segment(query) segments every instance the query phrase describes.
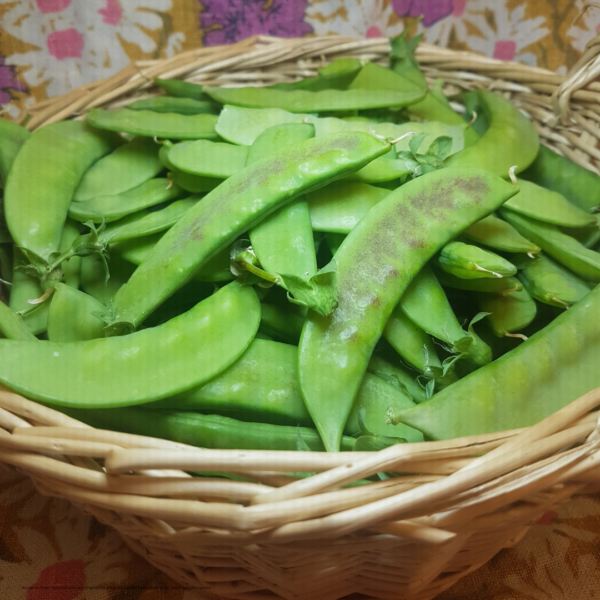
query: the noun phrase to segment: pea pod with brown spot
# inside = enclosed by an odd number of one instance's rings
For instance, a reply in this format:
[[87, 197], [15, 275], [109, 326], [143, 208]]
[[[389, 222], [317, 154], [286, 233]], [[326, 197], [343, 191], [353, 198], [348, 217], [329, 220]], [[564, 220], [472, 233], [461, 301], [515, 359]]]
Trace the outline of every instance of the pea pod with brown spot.
[[336, 254], [338, 307], [326, 318], [309, 311], [299, 346], [299, 369], [301, 389], [307, 408], [329, 451], [338, 451], [342, 432], [373, 350], [395, 306], [414, 277], [435, 253], [468, 226], [491, 213], [517, 192], [518, 188], [487, 171], [473, 168], [448, 168], [429, 173], [402, 186], [372, 208], [346, 238]]

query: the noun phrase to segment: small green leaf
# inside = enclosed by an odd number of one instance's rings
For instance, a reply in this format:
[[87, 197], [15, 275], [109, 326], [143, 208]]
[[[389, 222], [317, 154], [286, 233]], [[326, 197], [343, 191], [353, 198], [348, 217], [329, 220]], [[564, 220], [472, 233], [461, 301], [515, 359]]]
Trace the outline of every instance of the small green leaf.
[[303, 278], [292, 274], [279, 274], [283, 286], [288, 292], [288, 297], [289, 301], [295, 304], [306, 306], [323, 316], [329, 315], [337, 306], [337, 276], [335, 264], [331, 263], [322, 269], [316, 274], [308, 279]]
[[453, 141], [451, 137], [447, 136], [437, 136], [431, 144], [427, 150], [426, 154], [431, 155], [437, 157], [441, 162], [451, 153]]
[[409, 142], [409, 148], [412, 154], [415, 159], [417, 158], [417, 152], [423, 141], [429, 134], [424, 132], [422, 132], [413, 136], [412, 136]]

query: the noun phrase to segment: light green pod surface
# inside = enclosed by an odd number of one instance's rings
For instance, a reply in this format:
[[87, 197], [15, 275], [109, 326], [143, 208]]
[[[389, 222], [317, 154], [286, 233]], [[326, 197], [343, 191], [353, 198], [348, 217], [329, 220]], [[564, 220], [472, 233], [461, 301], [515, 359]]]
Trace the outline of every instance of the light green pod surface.
[[409, 397], [416, 403], [423, 402], [426, 398], [426, 394], [424, 388], [418, 383], [417, 379], [418, 373], [407, 368], [399, 364], [392, 364], [379, 356], [374, 352], [368, 364], [368, 371], [373, 374], [394, 386], [408, 393]]
[[4, 302], [0, 301], [0, 336], [12, 340], [21, 340], [38, 341], [36, 337], [25, 323], [22, 318], [7, 306]]
[[172, 170], [169, 174], [169, 177], [174, 184], [191, 193], [199, 193], [211, 191], [223, 181], [217, 178], [196, 176], [176, 170]]
[[517, 268], [511, 263], [500, 256], [475, 246], [459, 242], [451, 242], [443, 248], [435, 260], [436, 265], [442, 270], [452, 275], [466, 279], [510, 277], [517, 273]]
[[413, 172], [414, 168], [414, 162], [405, 159], [382, 157], [374, 161], [353, 175], [349, 176], [349, 180], [367, 183], [382, 183], [396, 180], [405, 177]]
[[99, 240], [104, 243], [116, 243], [139, 237], [147, 236], [167, 230], [176, 223], [192, 208], [199, 202], [200, 198], [192, 196], [186, 199], [174, 201], [161, 210], [147, 210], [139, 211], [108, 225], [100, 235]]
[[84, 202], [73, 202], [69, 208], [69, 216], [78, 221], [84, 222], [90, 220], [100, 224], [103, 220], [108, 223], [121, 219], [126, 216], [149, 207], [186, 195], [182, 189], [165, 178], [154, 178], [137, 187], [113, 196], [100, 196]]
[[209, 99], [207, 95], [203, 93], [203, 86], [198, 84], [175, 79], [167, 79], [155, 78], [154, 83], [164, 90], [169, 96], [186, 98], [190, 98], [201, 101], [205, 101]]
[[141, 110], [162, 113], [173, 113], [185, 115], [212, 114], [217, 114], [218, 110], [217, 106], [211, 102], [196, 100], [192, 98], [185, 98], [165, 96], [157, 96], [136, 101], [126, 107], [130, 110]]
[[520, 331], [529, 325], [534, 319], [537, 313], [537, 307], [535, 302], [525, 288], [518, 292], [509, 292], [502, 294], [492, 294], [486, 293], [477, 295], [476, 300], [480, 311], [491, 313], [486, 317], [494, 333], [499, 337], [503, 337], [509, 334]]
[[490, 364], [476, 371], [414, 408], [404, 411], [397, 416], [400, 421], [419, 429], [432, 439], [447, 439], [532, 426], [596, 387], [600, 386], [600, 370], [597, 365], [600, 351], [600, 286], [585, 298], [559, 316], [525, 342]]
[[111, 153], [98, 161], [88, 169], [77, 186], [73, 196], [75, 202], [87, 201], [97, 197], [108, 196], [113, 196], [139, 186], [158, 175], [164, 168], [159, 158], [159, 145], [150, 138], [138, 137], [116, 149]]
[[82, 121], [64, 121], [44, 126], [33, 133], [24, 144], [16, 157], [7, 180], [4, 195], [5, 215], [9, 229], [16, 245], [27, 249], [47, 260], [51, 253], [58, 251], [64, 224], [74, 191], [82, 176], [93, 163], [108, 153], [120, 143], [117, 136], [94, 130]]
[[307, 195], [311, 223], [313, 231], [319, 231], [341, 233], [349, 233], [369, 210], [389, 194], [389, 190], [384, 189], [358, 182], [352, 182], [343, 180], [332, 183]]
[[100, 257], [97, 255], [93, 255], [82, 258], [81, 279], [80, 285], [82, 290], [89, 294], [107, 306], [109, 306], [118, 290], [129, 280], [135, 269], [133, 265], [124, 260], [116, 253], [111, 253], [110, 257], [109, 266], [110, 277], [106, 282], [106, 273]]
[[261, 320], [260, 331], [274, 339], [289, 344], [297, 345], [299, 341], [304, 321], [304, 317], [299, 314], [299, 311], [295, 311], [296, 305], [291, 305], [287, 307], [261, 302]]
[[172, 167], [192, 175], [225, 179], [245, 168], [248, 154], [248, 148], [244, 146], [238, 146], [231, 144], [206, 140], [197, 140], [175, 144], [167, 150], [167, 159]]
[[48, 319], [48, 339], [52, 342], [71, 342], [89, 340], [104, 337], [104, 324], [101, 318], [93, 313], [102, 313], [104, 305], [90, 295], [57, 282], [49, 310]]
[[470, 240], [494, 249], [506, 252], [525, 253], [537, 254], [541, 249], [535, 244], [520, 234], [517, 230], [504, 220], [492, 215], [491, 215], [465, 229], [462, 235]]
[[208, 139], [218, 139], [215, 129], [217, 121], [217, 116], [208, 114], [191, 115], [183, 115], [171, 113], [157, 113], [149, 111], [140, 111], [123, 109], [112, 112], [101, 109], [92, 109], [87, 116], [87, 122], [96, 128], [148, 137], [155, 137], [179, 140]]
[[303, 89], [312, 91], [316, 91], [326, 89], [346, 89], [352, 80], [363, 67], [362, 61], [358, 59], [348, 58], [336, 59], [328, 65], [317, 70], [319, 76], [306, 78], [290, 83], [280, 83], [269, 86], [273, 89], [286, 90], [292, 90]]
[[478, 90], [477, 94], [480, 107], [489, 114], [490, 126], [478, 142], [466, 148], [461, 152], [447, 158], [445, 162], [449, 166], [466, 166], [483, 168], [502, 177], [507, 178], [511, 167], [516, 166], [515, 172], [519, 173], [528, 167], [535, 159], [539, 148], [539, 136], [532, 122], [507, 100], [495, 93]]
[[[119, 292], [114, 304], [114, 334], [138, 325], [157, 306], [193, 277], [194, 273], [216, 254], [231, 244], [239, 235], [251, 229], [270, 214], [302, 194], [359, 169], [371, 160], [390, 150], [389, 144], [369, 135], [352, 132], [310, 139], [283, 149], [274, 157], [268, 157], [250, 165], [212, 191], [161, 238], [148, 258], [138, 268], [126, 286]], [[148, 281], [155, 283], [148, 291]]]
[[233, 282], [199, 303], [189, 311], [159, 326], [140, 331], [124, 337], [98, 339], [80, 342], [20, 342], [0, 340], [0, 380], [8, 387], [31, 398], [58, 405], [93, 408], [134, 405], [174, 395], [211, 379], [238, 359], [250, 344], [258, 328], [260, 319], [260, 305], [254, 290]]
[[515, 277], [468, 279], [457, 277], [446, 272], [434, 266], [434, 272], [438, 280], [442, 286], [462, 290], [489, 293], [504, 293], [510, 291], [521, 291], [524, 285]]
[[596, 283], [600, 282], [600, 253], [586, 248], [574, 238], [563, 233], [554, 225], [541, 222], [507, 210], [501, 210], [501, 216], [517, 229], [520, 233], [535, 243], [554, 259], [584, 279]]
[[578, 208], [557, 192], [552, 191], [526, 180], [519, 180], [520, 192], [505, 203], [504, 207], [510, 210], [544, 222], [567, 227], [582, 227], [596, 223], [595, 216]]
[[519, 277], [532, 297], [542, 302], [552, 305], [566, 308], [579, 301], [589, 294], [590, 289], [584, 281], [545, 255], [541, 255], [520, 270]]
[[[82, 259], [80, 256], [74, 256], [62, 262], [61, 267], [64, 282], [69, 286], [75, 289], [79, 289]], [[62, 254], [71, 248], [74, 241], [81, 235], [76, 222], [67, 217], [63, 231], [59, 250]]]
[[340, 436], [373, 350], [395, 306], [413, 278], [436, 252], [467, 226], [491, 213], [516, 192], [516, 188], [490, 173], [479, 169], [458, 168], [453, 170], [441, 169], [406, 183], [370, 210], [344, 241], [336, 254], [338, 307], [326, 318], [309, 311], [300, 342], [299, 370], [302, 393], [308, 409], [329, 451], [338, 450]]
[[16, 156], [20, 149], [30, 136], [30, 132], [22, 126], [0, 118], [0, 177], [5, 186], [7, 180], [8, 174]]

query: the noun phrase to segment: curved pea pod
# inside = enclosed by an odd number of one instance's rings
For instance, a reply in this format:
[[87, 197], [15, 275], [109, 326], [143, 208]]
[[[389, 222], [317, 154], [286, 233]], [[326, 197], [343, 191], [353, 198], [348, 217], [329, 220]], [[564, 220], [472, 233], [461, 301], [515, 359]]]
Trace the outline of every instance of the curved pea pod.
[[535, 254], [540, 252], [540, 248], [521, 234], [507, 222], [497, 217], [491, 215], [465, 229], [462, 234], [465, 238], [485, 246], [498, 250], [506, 252], [527, 253]]
[[590, 289], [584, 281], [545, 255], [542, 255], [533, 260], [529, 260], [519, 272], [519, 277], [532, 297], [541, 302], [555, 306], [566, 308], [579, 301], [589, 294]]
[[93, 313], [102, 313], [104, 306], [97, 300], [91, 296], [61, 283], [56, 283], [49, 310], [47, 331], [50, 342], [71, 342], [88, 340], [104, 337], [104, 324], [101, 318]]
[[523, 290], [523, 285], [517, 278], [513, 276], [498, 278], [466, 279], [452, 275], [438, 268], [434, 267], [434, 272], [438, 280], [442, 286], [455, 289], [488, 293], [506, 293], [512, 291], [517, 292]]
[[[283, 149], [274, 157], [268, 157], [250, 165], [224, 182], [211, 192], [162, 237], [151, 254], [138, 268], [128, 283], [120, 291], [114, 302], [113, 333], [125, 331], [137, 326], [157, 306], [191, 278], [209, 259], [232, 243], [239, 235], [251, 229], [272, 212], [309, 190], [317, 188], [360, 168], [371, 160], [389, 151], [390, 145], [370, 135], [352, 132], [310, 139]], [[148, 281], [155, 282], [150, 291], [147, 285]]]
[[[72, 256], [61, 264], [61, 269], [63, 273], [63, 278], [66, 284], [75, 289], [79, 288], [82, 259], [80, 256]], [[77, 225], [73, 220], [67, 218], [62, 235], [59, 250], [61, 253], [66, 252], [71, 247], [73, 243], [80, 235]]]
[[370, 209], [387, 196], [390, 192], [384, 189], [358, 182], [344, 181], [335, 182], [308, 194], [307, 199], [312, 229], [318, 231], [341, 233], [347, 234], [355, 227], [360, 220]]
[[51, 254], [59, 249], [62, 232], [73, 193], [82, 176], [92, 164], [115, 148], [121, 141], [116, 135], [94, 130], [85, 123], [78, 121], [63, 121], [44, 126], [33, 133], [21, 148], [12, 166], [6, 185], [4, 195], [5, 213], [8, 227], [16, 245], [26, 249], [47, 260]]
[[18, 315], [5, 304], [4, 302], [0, 301], [0, 338], [3, 337], [12, 340], [38, 341], [37, 339], [28, 326], [24, 323], [23, 318]]
[[405, 184], [370, 210], [344, 241], [336, 254], [338, 305], [331, 315], [323, 317], [310, 310], [300, 341], [299, 367], [301, 388], [306, 405], [329, 451], [337, 450], [342, 429], [373, 350], [395, 306], [413, 278], [436, 252], [467, 226], [489, 214], [515, 193], [517, 189], [485, 170], [458, 168], [434, 171]]
[[212, 114], [218, 114], [218, 107], [212, 102], [197, 100], [190, 98], [163, 96], [154, 97], [138, 100], [127, 106], [128, 110], [141, 110], [162, 113], [173, 113], [185, 115]]
[[297, 345], [299, 341], [305, 318], [290, 308], [262, 302], [261, 305], [261, 320], [260, 331], [268, 335], [275, 340], [290, 344]]
[[211, 191], [219, 185], [222, 181], [222, 180], [210, 177], [206, 177], [196, 176], [176, 170], [174, 170], [169, 173], [169, 177], [173, 183], [183, 189], [192, 193], [201, 193]]
[[359, 72], [363, 67], [362, 61], [358, 59], [348, 58], [342, 58], [334, 61], [325, 67], [318, 69], [318, 76], [305, 78], [295, 82], [287, 83], [280, 83], [269, 86], [271, 89], [286, 90], [302, 90], [317, 91], [327, 89], [346, 89]]
[[166, 92], [169, 96], [183, 98], [191, 98], [200, 101], [209, 101], [209, 97], [203, 92], [203, 88], [201, 85], [176, 79], [167, 79], [155, 78], [153, 82]]
[[215, 129], [218, 116], [209, 114], [184, 115], [169, 113], [156, 113], [149, 111], [141, 111], [122, 109], [112, 112], [102, 109], [95, 108], [89, 112], [86, 119], [89, 124], [99, 129], [133, 134], [148, 137], [155, 137], [179, 140], [208, 139], [218, 139]]
[[518, 292], [510, 292], [503, 294], [477, 294], [476, 299], [479, 310], [488, 313], [487, 320], [493, 331], [500, 338], [522, 330], [532, 323], [537, 313], [537, 305], [525, 288]]
[[45, 342], [41, 344], [30, 342], [0, 341], [0, 379], [6, 386], [31, 398], [58, 405], [93, 408], [133, 405], [168, 397], [204, 383], [225, 369], [242, 355], [254, 337], [260, 321], [260, 304], [253, 289], [233, 282], [197, 304], [194, 308], [162, 325], [134, 333], [129, 336], [78, 342]]
[[490, 126], [478, 142], [451, 156], [445, 161], [448, 166], [466, 166], [483, 168], [501, 177], [508, 177], [509, 170], [512, 166], [516, 166], [516, 173], [523, 171], [534, 161], [539, 149], [539, 136], [532, 122], [508, 101], [498, 94], [477, 90], [480, 108], [489, 115]]
[[168, 148], [167, 153], [167, 158], [171, 166], [179, 170], [193, 175], [225, 179], [245, 168], [248, 154], [248, 148], [231, 144], [206, 140], [195, 140], [197, 141], [181, 142]]
[[538, 221], [504, 209], [500, 211], [502, 217], [517, 229], [520, 233], [533, 241], [545, 252], [557, 261], [587, 281], [600, 282], [600, 254], [592, 250], [586, 248], [575, 239], [561, 232], [556, 226]]
[[0, 177], [2, 181], [6, 185], [8, 174], [16, 156], [23, 145], [29, 138], [31, 134], [26, 128], [5, 119], [0, 119]]
[[423, 402], [426, 398], [425, 389], [419, 384], [416, 378], [417, 373], [406, 368], [399, 364], [392, 364], [375, 353], [373, 353], [368, 365], [368, 372], [382, 379], [391, 385], [407, 393], [412, 400], [416, 403]]
[[124, 260], [116, 253], [111, 253], [108, 267], [110, 275], [108, 281], [105, 267], [101, 258], [97, 255], [82, 257], [81, 276], [80, 287], [84, 291], [98, 300], [103, 304], [109, 306], [118, 290], [129, 280], [135, 269], [133, 265]]
[[172, 183], [166, 178], [156, 178], [145, 182], [139, 186], [116, 195], [96, 197], [84, 202], [74, 202], [70, 205], [68, 214], [72, 218], [81, 222], [92, 221], [96, 223], [116, 221], [136, 212], [185, 195], [184, 191], [178, 186]]
[[568, 201], [585, 211], [592, 212], [600, 206], [600, 178], [597, 174], [562, 156], [542, 144], [534, 161], [525, 171], [521, 173], [521, 177], [546, 188], [562, 194]]
[[544, 222], [567, 227], [583, 227], [596, 223], [595, 216], [578, 208], [567, 200], [560, 194], [525, 180], [519, 182], [520, 192], [505, 203], [503, 208]]
[[451, 242], [444, 247], [435, 259], [435, 264], [442, 270], [452, 275], [466, 279], [489, 278], [494, 277], [498, 278], [516, 275], [517, 268], [511, 263], [500, 256], [475, 246], [459, 242]]
[[400, 158], [395, 158], [391, 159], [385, 158], [379, 158], [348, 178], [349, 180], [367, 183], [383, 183], [397, 180], [405, 177], [413, 172], [414, 168], [412, 161]]
[[600, 386], [600, 371], [597, 366], [600, 353], [600, 286], [594, 291], [510, 352], [437, 394], [426, 402], [395, 415], [395, 420], [417, 428], [433, 439], [447, 439], [532, 426], [588, 392]]

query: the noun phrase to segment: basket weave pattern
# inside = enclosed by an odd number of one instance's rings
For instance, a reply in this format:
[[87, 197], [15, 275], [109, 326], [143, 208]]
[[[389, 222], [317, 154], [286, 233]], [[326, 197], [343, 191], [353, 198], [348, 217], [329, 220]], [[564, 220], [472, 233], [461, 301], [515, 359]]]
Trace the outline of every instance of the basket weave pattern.
[[[600, 389], [595, 390], [533, 427], [442, 442], [397, 445], [376, 453], [326, 453], [206, 450], [147, 437], [97, 430], [0, 387], [0, 462], [26, 473], [42, 494], [66, 498], [104, 523], [116, 528], [132, 549], [185, 586], [206, 588], [202, 596], [238, 599], [337, 599], [354, 592], [381, 599], [429, 600], [484, 563], [501, 549], [515, 544], [539, 516], [576, 494], [597, 490], [600, 479], [600, 428], [595, 410], [600, 404]], [[203, 48], [165, 60], [135, 63], [117, 75], [32, 107], [30, 130], [60, 119], [79, 117], [92, 107], [115, 108], [158, 93], [153, 77], [180, 78], [208, 85], [259, 85], [315, 75], [318, 68], [340, 57], [357, 57], [385, 64], [390, 48], [386, 39], [362, 40], [337, 36], [288, 40], [259, 36], [228, 47]], [[600, 170], [600, 84], [592, 82], [600, 70], [600, 44], [592, 42], [568, 78], [544, 70], [421, 44], [416, 54], [429, 81], [443, 77], [447, 94], [480, 87], [501, 92], [533, 119], [543, 143], [599, 174]], [[191, 477], [189, 471], [221, 471], [241, 475], [246, 481]], [[405, 475], [348, 489], [341, 486], [383, 472]], [[306, 479], [291, 475], [300, 472], [315, 473]]]

